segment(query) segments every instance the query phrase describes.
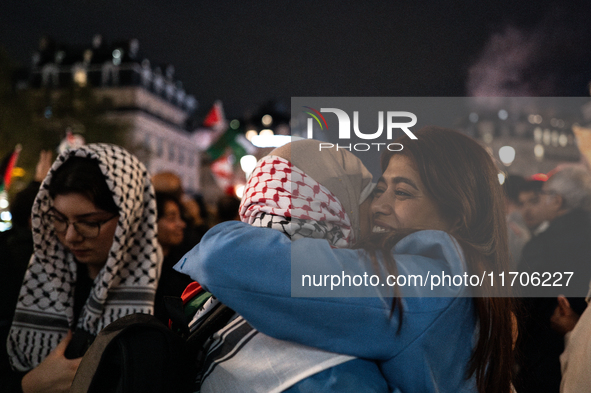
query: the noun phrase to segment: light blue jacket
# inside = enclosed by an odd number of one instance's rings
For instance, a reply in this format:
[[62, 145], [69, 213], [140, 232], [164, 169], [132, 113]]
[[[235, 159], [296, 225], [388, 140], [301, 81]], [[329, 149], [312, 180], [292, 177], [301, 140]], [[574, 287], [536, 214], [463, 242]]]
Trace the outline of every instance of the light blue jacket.
[[[243, 316], [253, 327], [269, 336], [331, 351], [376, 361], [392, 392], [476, 392], [474, 376], [466, 380], [466, 372], [475, 342], [476, 321], [474, 304], [466, 287], [445, 287], [447, 297], [407, 297], [403, 299], [404, 314], [401, 322], [397, 312], [390, 313], [391, 300], [380, 297], [291, 297], [291, 265], [296, 263], [303, 272], [308, 265], [312, 271], [319, 266], [326, 267], [326, 271], [339, 272], [345, 268], [361, 271], [375, 272], [372, 262], [362, 250], [332, 249], [325, 240], [303, 239], [292, 242], [282, 233], [264, 228], [258, 228], [239, 222], [225, 222], [211, 229], [196, 247], [186, 254], [174, 268], [192, 277], [227, 305]], [[447, 234], [440, 231], [420, 231], [406, 237], [395, 246], [393, 253], [399, 274], [464, 274], [465, 264], [459, 245]], [[413, 288], [401, 288], [403, 294], [413, 294]]]

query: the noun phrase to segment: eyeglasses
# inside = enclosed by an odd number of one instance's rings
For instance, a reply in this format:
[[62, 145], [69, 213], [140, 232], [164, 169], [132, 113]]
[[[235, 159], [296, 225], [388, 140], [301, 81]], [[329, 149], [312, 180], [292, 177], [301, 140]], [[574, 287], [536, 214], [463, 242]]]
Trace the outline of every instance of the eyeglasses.
[[42, 216], [44, 224], [51, 227], [59, 234], [65, 233], [68, 229], [69, 225], [72, 224], [77, 233], [85, 238], [90, 239], [98, 237], [100, 233], [101, 226], [119, 215], [113, 215], [108, 219], [97, 221], [76, 221], [70, 223], [68, 219], [54, 213], [48, 213]]

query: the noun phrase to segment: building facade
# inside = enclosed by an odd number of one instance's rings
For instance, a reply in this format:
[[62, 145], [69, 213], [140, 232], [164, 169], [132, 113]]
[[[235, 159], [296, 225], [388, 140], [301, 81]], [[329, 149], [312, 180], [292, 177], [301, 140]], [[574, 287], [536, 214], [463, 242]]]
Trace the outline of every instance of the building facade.
[[39, 50], [33, 54], [31, 71], [27, 80], [18, 82], [18, 87], [32, 89], [46, 88], [58, 90], [69, 86], [90, 87], [98, 100], [107, 100], [113, 105], [107, 116], [108, 120], [123, 123], [130, 129], [125, 147], [137, 154], [152, 174], [165, 171], [173, 172], [179, 175], [187, 192], [196, 193], [200, 191], [199, 171], [200, 149], [192, 135], [188, 120], [197, 108], [198, 103], [194, 96], [187, 94], [181, 82], [174, 78], [175, 68], [170, 64], [154, 65], [140, 53], [138, 39], [106, 45], [98, 34], [86, 48], [55, 44], [46, 38], [41, 38]]

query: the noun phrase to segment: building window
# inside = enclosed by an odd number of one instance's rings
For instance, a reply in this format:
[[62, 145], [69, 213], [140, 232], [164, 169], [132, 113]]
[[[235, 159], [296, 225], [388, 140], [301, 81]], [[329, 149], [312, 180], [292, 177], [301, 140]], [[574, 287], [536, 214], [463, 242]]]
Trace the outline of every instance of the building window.
[[153, 75], [153, 87], [156, 94], [160, 94], [164, 87], [164, 79], [159, 71], [161, 70], [157, 67]]
[[117, 86], [119, 83], [119, 68], [115, 66], [111, 63], [107, 62], [102, 65], [102, 86]]
[[157, 156], [159, 157], [163, 157], [163, 140], [162, 138], [158, 138], [157, 149]]
[[183, 148], [179, 148], [178, 156], [178, 160], [179, 164], [183, 165], [185, 161], [185, 153]]
[[144, 139], [144, 148], [149, 152], [153, 151], [152, 150], [151, 143], [151, 139], [150, 134], [145, 134]]
[[173, 144], [169, 144], [168, 151], [168, 159], [170, 162], [174, 162], [175, 156], [175, 147]]
[[48, 64], [43, 67], [42, 72], [42, 82], [43, 86], [52, 87], [57, 87], [59, 82], [59, 70], [57, 66], [53, 64]]
[[168, 82], [167, 82], [165, 86], [165, 95], [167, 99], [167, 100], [172, 101], [175, 94], [175, 87], [172, 83]]

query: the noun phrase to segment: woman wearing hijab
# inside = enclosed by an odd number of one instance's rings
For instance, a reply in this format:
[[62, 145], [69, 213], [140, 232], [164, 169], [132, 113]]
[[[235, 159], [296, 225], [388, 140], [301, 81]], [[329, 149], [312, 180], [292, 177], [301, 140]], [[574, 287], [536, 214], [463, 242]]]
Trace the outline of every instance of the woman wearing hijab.
[[[318, 141], [306, 140], [295, 142], [276, 150], [259, 161], [250, 178], [239, 211], [241, 220], [257, 227], [272, 228], [287, 239], [314, 238], [326, 239], [333, 247], [351, 247], [361, 236], [359, 217], [359, 205], [369, 206], [368, 197], [373, 187], [371, 176], [358, 158], [346, 151], [327, 151], [322, 166], [313, 166], [294, 158], [311, 154], [318, 149]], [[387, 392], [387, 387], [384, 379], [375, 363], [272, 338], [257, 331], [238, 315], [214, 336], [203, 370], [200, 392], [318, 392], [345, 392], [350, 391]], [[365, 236], [370, 228], [364, 225]]]
[[8, 354], [13, 368], [23, 376], [21, 384], [23, 392], [48, 391], [68, 391], [82, 356], [100, 330], [118, 318], [134, 313], [154, 313], [154, 299], [163, 258], [157, 244], [154, 192], [145, 167], [132, 155], [120, 147], [108, 144], [92, 144], [63, 152], [57, 159], [43, 182], [34, 204], [32, 214], [34, 249], [22, 286], [8, 341]]
[[[223, 223], [210, 230], [201, 241], [176, 267], [202, 284], [225, 304], [238, 312], [256, 329], [273, 337], [377, 362], [391, 392], [421, 392], [508, 393], [511, 387], [513, 325], [512, 302], [485, 279], [481, 288], [450, 284], [438, 288], [438, 298], [426, 286], [399, 287], [394, 300], [388, 298], [388, 291], [381, 297], [292, 297], [292, 266], [297, 266], [298, 271], [324, 271], [331, 274], [351, 271], [379, 275], [383, 286], [386, 281], [384, 272], [399, 277], [453, 276], [494, 274], [508, 267], [508, 250], [502, 191], [498, 181], [498, 171], [487, 152], [474, 140], [453, 130], [430, 127], [416, 131], [417, 141], [404, 137], [396, 141], [405, 147], [400, 152], [386, 152], [382, 158], [382, 174], [371, 207], [373, 231], [383, 239], [383, 257], [374, 262], [364, 250], [335, 249], [324, 240], [302, 239], [290, 242], [275, 232], [238, 223]], [[313, 165], [323, 152], [307, 160]], [[353, 292], [360, 288], [349, 285], [344, 291]], [[318, 288], [310, 285], [303, 288], [311, 293]]]

